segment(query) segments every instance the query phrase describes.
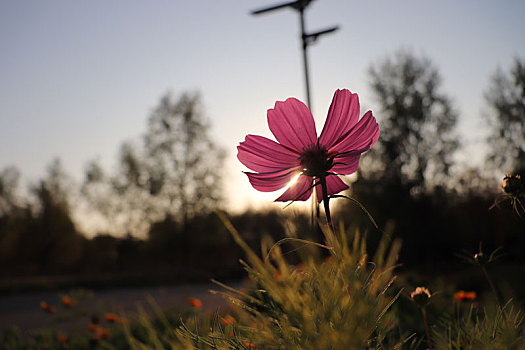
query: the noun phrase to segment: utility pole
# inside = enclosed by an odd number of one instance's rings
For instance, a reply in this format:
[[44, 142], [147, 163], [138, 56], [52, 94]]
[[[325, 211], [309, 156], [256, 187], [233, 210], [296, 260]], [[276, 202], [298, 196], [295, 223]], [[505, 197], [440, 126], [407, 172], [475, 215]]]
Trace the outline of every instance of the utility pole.
[[300, 26], [302, 45], [302, 50], [304, 67], [305, 89], [307, 105], [311, 110], [310, 88], [307, 50], [308, 46], [316, 41], [319, 36], [333, 32], [340, 28], [336, 26], [327, 29], [307, 34], [305, 30], [304, 13], [305, 10], [312, 0], [296, 0], [271, 6], [269, 7], [257, 10], [251, 12], [252, 15], [256, 15], [264, 13], [283, 8], [290, 7], [298, 11], [300, 16]]

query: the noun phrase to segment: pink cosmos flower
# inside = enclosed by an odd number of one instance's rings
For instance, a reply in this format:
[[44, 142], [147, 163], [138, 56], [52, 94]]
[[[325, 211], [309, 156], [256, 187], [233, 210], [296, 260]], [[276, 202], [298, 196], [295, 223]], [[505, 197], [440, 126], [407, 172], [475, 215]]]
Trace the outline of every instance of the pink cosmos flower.
[[310, 197], [315, 187], [318, 201], [323, 200], [320, 179], [326, 178], [327, 196], [339, 193], [349, 187], [336, 175], [348, 175], [354, 173], [358, 168], [360, 156], [375, 144], [379, 136], [379, 128], [375, 118], [370, 110], [359, 120], [360, 107], [358, 96], [345, 89], [335, 92], [324, 127], [319, 137], [317, 137], [315, 123], [311, 113], [305, 104], [294, 98], [288, 98], [285, 102], [277, 101], [274, 108], [268, 110], [267, 115], [269, 128], [278, 142], [256, 135], [247, 135], [244, 141], [239, 144], [237, 156], [241, 163], [255, 172], [246, 172], [252, 187], [263, 192], [272, 192], [285, 187], [295, 176], [299, 175], [298, 179], [275, 201], [305, 201]]

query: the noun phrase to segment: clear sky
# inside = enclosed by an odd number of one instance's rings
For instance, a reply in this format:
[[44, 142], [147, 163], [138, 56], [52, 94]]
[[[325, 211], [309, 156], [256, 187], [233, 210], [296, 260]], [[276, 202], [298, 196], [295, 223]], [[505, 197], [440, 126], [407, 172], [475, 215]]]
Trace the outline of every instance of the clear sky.
[[[226, 175], [230, 207], [237, 209], [263, 198], [270, 200], [278, 195], [258, 196], [241, 172], [243, 168], [236, 158], [236, 145], [249, 133], [271, 137], [266, 122], [266, 111], [277, 101], [293, 96], [304, 100], [303, 68], [300, 53], [298, 14], [290, 8], [252, 17], [249, 11], [281, 2], [261, 0], [88, 0], [0, 0], [0, 168], [15, 165], [23, 174], [25, 183], [35, 181], [54, 157], [59, 157], [68, 171], [80, 182], [86, 162], [99, 158], [108, 169], [115, 165], [119, 146], [123, 141], [137, 138], [145, 130], [147, 117], [162, 95], [169, 90], [176, 94], [189, 90], [199, 90], [202, 94], [207, 115], [213, 126], [213, 136], [228, 152]], [[320, 131], [334, 90], [344, 87], [359, 93], [362, 107], [375, 109], [366, 71], [369, 66], [401, 48], [429, 56], [443, 77], [442, 91], [450, 96], [460, 116], [459, 131], [463, 138], [463, 159], [481, 159], [483, 125], [481, 116], [486, 106], [482, 97], [497, 66], [507, 70], [516, 56], [525, 57], [525, 0], [362, 1], [341, 0], [317, 0], [312, 2], [306, 12], [307, 31], [315, 31], [335, 25], [340, 25], [340, 31], [323, 37], [309, 49], [313, 113]]]

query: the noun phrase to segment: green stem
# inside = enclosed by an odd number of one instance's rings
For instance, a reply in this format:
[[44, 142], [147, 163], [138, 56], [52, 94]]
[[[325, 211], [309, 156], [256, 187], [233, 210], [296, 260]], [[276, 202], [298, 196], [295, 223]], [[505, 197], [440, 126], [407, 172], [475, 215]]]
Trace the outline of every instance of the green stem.
[[327, 185], [325, 176], [320, 176], [319, 180], [321, 184], [323, 199], [323, 201], [325, 212], [326, 217], [329, 227], [334, 231], [333, 223], [331, 217], [329, 205], [329, 201], [330, 199], [328, 196]]

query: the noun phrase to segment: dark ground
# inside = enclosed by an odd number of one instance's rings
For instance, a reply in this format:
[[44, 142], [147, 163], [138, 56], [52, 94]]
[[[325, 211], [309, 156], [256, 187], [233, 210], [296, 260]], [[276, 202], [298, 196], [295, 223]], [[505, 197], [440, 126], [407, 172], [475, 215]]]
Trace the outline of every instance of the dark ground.
[[[155, 303], [163, 309], [176, 309], [185, 310], [191, 308], [186, 301], [191, 297], [201, 299], [203, 306], [201, 312], [213, 312], [219, 307], [225, 306], [225, 300], [220, 296], [212, 294], [208, 290], [221, 290], [218, 286], [211, 283], [206, 284], [159, 287], [131, 288], [120, 288], [92, 291], [79, 289], [59, 292], [31, 292], [9, 295], [0, 295], [0, 331], [9, 326], [16, 326], [21, 330], [23, 335], [29, 335], [40, 329], [52, 329], [58, 332], [70, 333], [75, 331], [84, 332], [91, 319], [95, 315], [102, 319], [105, 313], [114, 313], [132, 318], [137, 315], [139, 306], [143, 307], [147, 313], [152, 311], [147, 298], [152, 297]], [[61, 297], [67, 294], [74, 298], [77, 303], [73, 308], [67, 308], [62, 305]], [[40, 304], [41, 300], [56, 307], [56, 313], [48, 313], [41, 309]], [[241, 283], [234, 283], [233, 287], [240, 288]]]

